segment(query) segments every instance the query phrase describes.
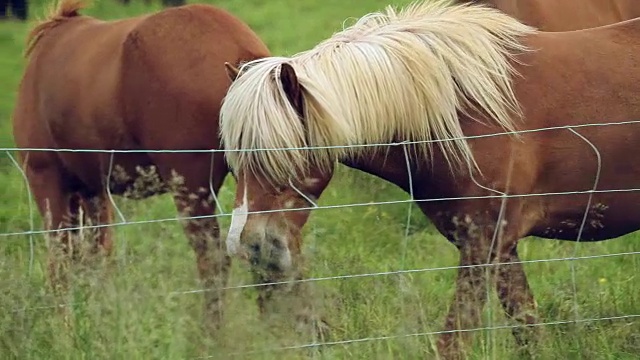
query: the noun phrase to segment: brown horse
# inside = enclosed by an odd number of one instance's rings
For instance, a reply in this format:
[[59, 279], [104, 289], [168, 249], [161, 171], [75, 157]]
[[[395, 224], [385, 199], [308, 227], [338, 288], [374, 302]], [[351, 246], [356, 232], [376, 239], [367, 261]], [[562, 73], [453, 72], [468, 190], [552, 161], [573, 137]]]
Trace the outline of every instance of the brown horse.
[[[141, 150], [135, 153], [28, 151], [20, 152], [20, 158], [39, 209], [49, 230], [72, 228], [57, 232], [65, 254], [77, 256], [77, 248], [70, 249], [80, 232], [77, 227], [88, 224], [98, 227], [90, 240], [92, 249], [111, 253], [113, 239], [109, 225], [112, 221], [111, 193], [137, 199], [172, 191], [177, 209], [184, 217], [200, 217], [184, 222], [184, 229], [197, 258], [197, 269], [205, 287], [215, 289], [226, 285], [229, 262], [219, 238], [219, 227], [215, 217], [215, 196], [228, 172], [223, 154], [205, 151], [219, 148], [218, 129], [220, 105], [230, 83], [223, 67], [224, 62], [238, 63], [270, 55], [267, 47], [247, 25], [224, 10], [204, 5], [193, 5], [164, 10], [154, 14], [107, 22], [78, 14], [85, 4], [82, 0], [63, 0], [45, 21], [35, 27], [28, 36], [28, 63], [20, 86], [13, 119], [14, 136], [17, 147], [41, 149]], [[205, 294], [206, 311], [217, 325], [222, 309], [221, 296], [216, 290]], [[66, 283], [61, 263], [52, 256], [49, 274], [54, 285]], [[204, 150], [198, 153], [143, 152], [147, 150]]]
[[466, 2], [485, 4], [492, 6], [512, 16], [529, 25], [544, 31], [567, 31], [583, 29], [611, 24], [640, 16], [640, 1], [634, 0], [459, 0], [460, 4]]
[[[369, 15], [306, 52], [287, 58], [268, 58], [247, 63], [238, 70], [228, 66], [233, 83], [222, 105], [220, 129], [227, 158], [238, 182], [234, 214], [227, 241], [228, 250], [251, 259], [257, 270], [266, 274], [263, 281], [280, 281], [301, 277], [301, 232], [314, 202], [328, 185], [336, 161], [385, 179], [412, 194], [418, 206], [442, 234], [459, 249], [460, 259], [456, 290], [438, 346], [444, 358], [460, 358], [472, 333], [458, 330], [478, 328], [489, 285], [495, 286], [506, 315], [520, 324], [537, 323], [536, 304], [518, 256], [517, 242], [527, 236], [576, 241], [598, 241], [614, 238], [640, 229], [640, 194], [623, 190], [637, 187], [640, 182], [640, 163], [627, 160], [640, 144], [640, 108], [640, 19], [597, 28], [568, 32], [539, 32], [496, 10], [480, 5], [451, 5], [435, 1]], [[522, 330], [536, 327], [519, 327], [513, 332], [520, 344], [537, 337]], [[289, 290], [272, 286], [271, 293], [290, 294]], [[294, 290], [306, 283], [297, 281]], [[611, 122], [619, 125], [595, 126]]]
[[[166, 7], [179, 6], [185, 5], [186, 1], [184, 0], [162, 0], [162, 5]], [[131, 0], [119, 0], [122, 4], [127, 5], [129, 4]], [[145, 5], [150, 5], [152, 2], [152, 0], [144, 0]]]

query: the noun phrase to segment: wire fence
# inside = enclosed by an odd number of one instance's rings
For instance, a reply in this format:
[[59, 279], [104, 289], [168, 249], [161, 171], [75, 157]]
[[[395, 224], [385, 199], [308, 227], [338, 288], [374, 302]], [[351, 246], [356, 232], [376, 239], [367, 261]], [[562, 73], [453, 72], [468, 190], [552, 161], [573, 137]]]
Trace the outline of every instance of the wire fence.
[[[638, 188], [624, 188], [598, 189], [602, 166], [600, 150], [588, 139], [576, 130], [580, 128], [640, 124], [640, 120], [632, 121], [584, 124], [569, 126], [560, 126], [466, 137], [463, 139], [473, 139], [526, 134], [547, 131], [569, 131], [582, 140], [591, 147], [597, 159], [597, 169], [591, 189], [559, 192], [508, 194], [485, 186], [473, 178], [476, 185], [492, 193], [492, 195], [420, 199], [414, 196], [414, 185], [410, 182], [408, 198], [399, 200], [328, 205], [319, 205], [310, 200], [311, 206], [299, 208], [276, 209], [260, 211], [251, 211], [246, 214], [261, 214], [279, 212], [338, 209], [356, 207], [401, 204], [409, 204], [403, 247], [406, 251], [411, 221], [411, 204], [418, 203], [488, 199], [502, 199], [504, 205], [508, 199], [568, 195], [588, 195], [588, 200], [576, 242], [573, 256], [528, 260], [513, 262], [488, 262], [484, 264], [464, 266], [429, 267], [378, 272], [338, 275], [268, 283], [227, 286], [222, 290], [231, 290], [255, 288], [272, 285], [342, 280], [460, 269], [467, 267], [491, 267], [518, 264], [543, 263], [570, 261], [574, 298], [575, 319], [540, 323], [531, 326], [550, 326], [563, 324], [623, 320], [636, 320], [640, 314], [631, 314], [618, 316], [581, 319], [578, 313], [577, 295], [574, 262], [605, 258], [613, 258], [639, 255], [640, 251], [619, 252], [585, 256], [577, 256], [577, 251], [594, 195], [612, 193], [630, 193], [640, 191], [640, 178]], [[182, 216], [138, 221], [127, 221], [122, 211], [118, 208], [109, 193], [109, 198], [117, 213], [120, 221], [109, 224], [97, 225], [86, 225], [55, 230], [36, 230], [34, 218], [37, 214], [32, 205], [33, 197], [29, 191], [29, 230], [0, 233], [0, 239], [22, 236], [30, 240], [30, 270], [35, 257], [33, 249], [36, 235], [45, 235], [63, 230], [77, 230], [147, 224], [155, 224], [174, 221], [197, 220], [232, 216], [230, 212], [223, 211], [223, 207], [213, 193], [219, 213], [205, 216], [186, 217]], [[214, 153], [226, 151], [221, 149], [189, 150], [111, 150], [77, 149], [0, 148], [10, 158], [25, 182], [28, 178], [11, 153], [21, 151], [48, 151], [83, 153], [92, 152], [111, 155], [110, 169], [112, 169], [114, 155], [130, 153]], [[425, 141], [410, 141], [381, 144], [312, 147], [284, 149], [251, 149], [250, 151], [306, 150], [354, 147], [364, 148], [379, 147], [403, 147], [409, 179], [413, 179], [410, 163], [410, 157], [405, 146], [426, 143], [432, 143], [455, 140], [454, 138]], [[260, 351], [276, 351], [311, 348], [323, 345], [344, 345], [363, 342], [442, 334], [446, 331], [404, 334], [307, 344], [270, 349], [265, 349]], [[69, 303], [23, 309], [14, 309], [14, 312], [30, 311], [72, 306], [77, 303]], [[203, 293], [213, 289], [187, 289], [170, 292], [169, 296]], [[492, 327], [487, 327], [465, 330], [471, 332], [489, 330], [509, 329], [520, 325], [500, 325]], [[244, 352], [230, 355], [247, 355], [255, 352]], [[502, 209], [498, 224], [502, 221]]]
[[[298, 345], [279, 347], [242, 352], [229, 353], [224, 356], [240, 356], [258, 354], [266, 352], [279, 352], [289, 350], [299, 350], [315, 348], [323, 346], [347, 345], [375, 341], [382, 341], [395, 340], [405, 338], [441, 335], [456, 332], [462, 332], [471, 333], [483, 331], [509, 330], [522, 327], [522, 325], [498, 325], [500, 326], [481, 327], [470, 329], [443, 331], [420, 332], [416, 333], [372, 337], [315, 343], [311, 343]], [[570, 320], [545, 322], [526, 325], [526, 327], [533, 327], [552, 326], [572, 324], [583, 324], [604, 321], [617, 321], [635, 319], [640, 318], [640, 315], [625, 315], [621, 316], [617, 316], [594, 318]], [[219, 357], [221, 355], [209, 355], [211, 356], [197, 357], [194, 359], [207, 359]]]

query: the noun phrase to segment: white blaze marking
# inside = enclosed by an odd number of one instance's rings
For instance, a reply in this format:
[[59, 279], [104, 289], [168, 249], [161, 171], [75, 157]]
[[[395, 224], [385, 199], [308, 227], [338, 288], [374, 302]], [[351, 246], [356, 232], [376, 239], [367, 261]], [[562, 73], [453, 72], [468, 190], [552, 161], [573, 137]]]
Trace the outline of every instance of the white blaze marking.
[[230, 227], [228, 235], [226, 239], [227, 253], [231, 256], [237, 254], [240, 244], [240, 240], [241, 234], [247, 221], [248, 213], [248, 207], [247, 194], [246, 181], [244, 190], [242, 203], [239, 208], [235, 208], [232, 212], [232, 218]]

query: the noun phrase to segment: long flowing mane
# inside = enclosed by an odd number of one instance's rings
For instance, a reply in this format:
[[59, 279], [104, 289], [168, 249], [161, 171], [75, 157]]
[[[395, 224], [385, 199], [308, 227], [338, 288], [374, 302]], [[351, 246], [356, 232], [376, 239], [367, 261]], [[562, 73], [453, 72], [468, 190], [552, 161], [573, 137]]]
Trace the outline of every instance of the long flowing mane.
[[[451, 5], [446, 0], [414, 3], [398, 11], [388, 6], [385, 11], [365, 15], [354, 24], [309, 50], [290, 57], [271, 57], [249, 62], [240, 69], [241, 74], [232, 84], [221, 109], [221, 136], [231, 168], [258, 171], [268, 179], [277, 183], [285, 183], [291, 178], [304, 173], [309, 163], [326, 168], [337, 160], [361, 154], [371, 148], [348, 147], [355, 144], [373, 144], [394, 141], [423, 141], [420, 150], [428, 154], [434, 140], [455, 139], [450, 141], [437, 141], [452, 169], [475, 162], [459, 123], [458, 112], [473, 109], [479, 110], [498, 125], [508, 131], [514, 131], [514, 117], [520, 119], [521, 111], [513, 92], [511, 79], [515, 71], [510, 63], [517, 53], [529, 50], [519, 41], [521, 36], [534, 33], [534, 29], [498, 11], [482, 5], [459, 4]], [[300, 119], [293, 106], [287, 99], [279, 74], [283, 63], [289, 64], [296, 72], [303, 94], [304, 119]], [[305, 146], [327, 147], [323, 149], [305, 150]]]
[[47, 17], [34, 26], [27, 36], [26, 41], [26, 48], [24, 53], [25, 57], [29, 56], [38, 42], [45, 33], [62, 22], [74, 17], [80, 16], [79, 11], [88, 6], [88, 0], [59, 0], [61, 1], [51, 3], [49, 7]]

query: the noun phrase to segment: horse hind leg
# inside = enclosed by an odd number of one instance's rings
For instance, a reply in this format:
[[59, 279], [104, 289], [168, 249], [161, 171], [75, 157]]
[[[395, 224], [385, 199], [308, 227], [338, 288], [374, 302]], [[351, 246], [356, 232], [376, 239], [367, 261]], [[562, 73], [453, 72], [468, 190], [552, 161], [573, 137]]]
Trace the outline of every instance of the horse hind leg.
[[[24, 166], [30, 188], [42, 217], [46, 234], [48, 253], [48, 276], [49, 284], [56, 294], [60, 296], [68, 290], [68, 282], [69, 268], [81, 255], [81, 244], [76, 240], [83, 237], [82, 226], [91, 223], [110, 221], [109, 208], [102, 206], [99, 212], [95, 206], [96, 202], [84, 198], [77, 190], [77, 183], [73, 181], [53, 157], [45, 154], [37, 154], [30, 159], [25, 158]], [[110, 249], [112, 244], [109, 230], [105, 228], [98, 231], [96, 245]]]
[[77, 202], [63, 172], [56, 162], [45, 155], [40, 155], [38, 159], [26, 164], [25, 169], [30, 189], [36, 202], [43, 221], [48, 250], [48, 276], [50, 285], [56, 292], [68, 288], [66, 270], [69, 264], [69, 259], [73, 254], [72, 230], [64, 230], [78, 226], [78, 209], [74, 206]]
[[65, 242], [66, 251], [74, 263], [78, 263], [87, 261], [90, 263], [95, 260], [96, 256], [110, 255], [113, 247], [113, 241], [112, 232], [110, 226], [112, 219], [111, 205], [106, 194], [94, 195], [87, 195], [86, 193], [77, 191], [69, 194], [69, 214], [63, 223], [65, 227], [69, 228]]
[[87, 225], [91, 230], [89, 233], [89, 237], [85, 237], [89, 246], [89, 252], [93, 255], [99, 254], [107, 256], [111, 255], [113, 248], [113, 233], [110, 225], [113, 220], [113, 216], [112, 205], [107, 193], [104, 192], [98, 195], [83, 197], [81, 207], [83, 210], [83, 224]]
[[30, 189], [36, 202], [42, 218], [48, 252], [47, 257], [47, 282], [52, 292], [54, 304], [67, 330], [72, 327], [71, 313], [67, 305], [68, 299], [70, 269], [75, 250], [74, 243], [75, 230], [69, 230], [69, 228], [77, 228], [79, 224], [78, 217], [78, 199], [71, 190], [67, 178], [55, 160], [44, 154], [36, 154], [31, 160], [36, 160], [24, 164], [25, 171]]

